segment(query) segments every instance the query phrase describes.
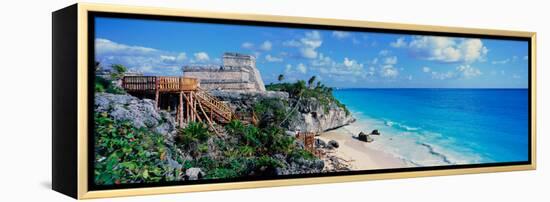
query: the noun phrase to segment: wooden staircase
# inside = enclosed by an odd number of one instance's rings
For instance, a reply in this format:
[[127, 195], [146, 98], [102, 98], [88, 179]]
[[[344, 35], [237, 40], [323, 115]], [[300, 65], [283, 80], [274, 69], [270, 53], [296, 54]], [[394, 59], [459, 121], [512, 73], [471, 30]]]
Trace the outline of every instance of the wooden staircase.
[[197, 89], [196, 93], [195, 91], [195, 96], [200, 104], [200, 107], [204, 107], [207, 111], [216, 115], [220, 117], [219, 121], [223, 123], [227, 123], [231, 121], [233, 117], [233, 110], [226, 104], [222, 101], [206, 92], [205, 90], [198, 88]]
[[199, 87], [200, 83], [197, 79], [188, 77], [149, 76], [125, 76], [122, 81], [122, 87], [129, 93], [136, 95], [154, 95], [156, 106], [159, 109], [160, 94], [169, 94], [178, 96], [177, 117], [177, 121], [179, 125], [183, 125], [184, 121], [201, 121], [205, 120], [214, 129], [214, 121], [220, 123], [229, 123], [231, 120], [243, 118], [252, 123], [258, 122], [254, 117], [250, 117], [249, 120], [244, 117], [237, 116], [228, 105]]

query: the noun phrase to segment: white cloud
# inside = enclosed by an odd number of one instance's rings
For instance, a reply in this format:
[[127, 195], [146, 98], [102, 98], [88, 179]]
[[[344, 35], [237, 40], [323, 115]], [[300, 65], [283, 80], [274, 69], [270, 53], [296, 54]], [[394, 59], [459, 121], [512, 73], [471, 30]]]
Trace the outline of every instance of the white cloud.
[[528, 60], [528, 56], [526, 54], [523, 58], [524, 60]]
[[179, 53], [176, 59], [176, 60], [181, 62], [187, 59], [187, 57], [186, 53], [182, 53], [184, 52], [180, 53]]
[[394, 67], [391, 65], [383, 65], [380, 71], [381, 76], [391, 78], [395, 78], [399, 75], [399, 71]]
[[340, 39], [346, 38], [350, 36], [350, 33], [349, 32], [341, 31], [333, 31], [332, 34], [333, 37]]
[[344, 63], [344, 66], [348, 67], [348, 68], [353, 66], [356, 62], [355, 60], [351, 60], [346, 57], [344, 59], [343, 65]]
[[241, 46], [242, 48], [249, 49], [253, 49], [254, 48], [254, 44], [250, 42], [244, 42]]
[[298, 40], [299, 41], [295, 40], [286, 41], [282, 44], [285, 46], [293, 47], [297, 47], [302, 57], [310, 59], [314, 59], [317, 58], [318, 53], [316, 49], [320, 47], [321, 46], [323, 41], [322, 42], [321, 34], [317, 31], [312, 31], [310, 32], [306, 32], [304, 36]]
[[402, 37], [398, 38], [395, 42], [391, 42], [390, 45], [392, 47], [398, 48], [407, 46], [407, 44], [404, 37]]
[[423, 67], [422, 70], [423, 72], [428, 73], [432, 70], [428, 67]]
[[413, 80], [413, 76], [411, 75], [410, 75], [406, 78], [410, 81], [411, 80]]
[[513, 77], [511, 78], [515, 79], [519, 79], [522, 77], [516, 74], [515, 74], [511, 76]]
[[265, 41], [262, 43], [257, 47], [254, 43], [250, 42], [245, 42], [241, 44], [241, 47], [245, 49], [252, 50], [257, 52], [258, 51], [267, 51], [271, 50], [273, 45], [271, 41]]
[[185, 52], [169, 52], [147, 47], [123, 44], [106, 39], [99, 38], [95, 40], [96, 55], [95, 53], [95, 60], [99, 62], [103, 68], [109, 69], [112, 64], [122, 64], [129, 68], [130, 71], [143, 73], [149, 75], [153, 74], [155, 75], [159, 74], [166, 75], [177, 75], [181, 74], [181, 68], [180, 68], [187, 59]]
[[506, 64], [510, 62], [512, 60], [508, 59], [503, 59], [505, 60], [497, 60], [490, 62], [493, 64]]
[[431, 72], [432, 78], [440, 80], [444, 80], [448, 79], [453, 78], [455, 77], [455, 73], [451, 71], [446, 72], [442, 73], [437, 72], [433, 71]]
[[117, 43], [109, 40], [107, 39], [99, 38], [95, 40], [95, 43], [96, 55], [102, 55], [106, 54], [115, 55], [147, 55], [156, 52], [158, 52], [158, 50], [151, 48], [139, 46], [133, 46], [122, 44]]
[[476, 77], [482, 75], [482, 73], [480, 70], [469, 65], [461, 65], [456, 68], [456, 70], [460, 73], [461, 73], [464, 78], [471, 78]]
[[393, 65], [397, 64], [397, 58], [396, 56], [392, 56], [390, 57], [386, 57], [384, 60], [384, 64], [389, 65]]
[[465, 65], [460, 65], [453, 70], [444, 72], [439, 72], [435, 71], [428, 67], [423, 67], [422, 70], [425, 73], [430, 74], [433, 79], [442, 80], [444, 80], [454, 78], [464, 78], [468, 79], [476, 77], [482, 75], [482, 73], [479, 69], [475, 68], [468, 64], [463, 64]]
[[483, 61], [488, 52], [488, 50], [480, 39], [468, 39], [444, 37], [428, 36], [418, 36], [413, 38], [411, 42], [407, 46], [415, 56], [424, 59], [443, 62], [460, 62], [471, 63], [477, 61]]
[[271, 50], [272, 48], [272, 43], [269, 41], [264, 41], [260, 46], [260, 50], [267, 51]]
[[387, 56], [390, 52], [391, 51], [385, 49], [378, 52], [380, 53], [377, 53], [381, 56]]
[[291, 64], [287, 64], [285, 68], [285, 73], [287, 73], [287, 74], [292, 72], [292, 65]]
[[302, 73], [305, 74], [307, 72], [307, 68], [303, 63], [299, 63], [297, 67], [297, 70]]
[[292, 47], [298, 47], [302, 44], [301, 43], [295, 40], [291, 40], [283, 42], [283, 46]]
[[174, 62], [176, 61], [176, 56], [170, 56], [164, 55], [160, 55], [161, 60], [167, 63]]
[[269, 54], [265, 56], [265, 59], [269, 62], [282, 62], [283, 60], [283, 58], [273, 56]]
[[194, 53], [194, 60], [197, 62], [204, 62], [209, 60], [210, 59], [207, 53], [205, 52], [196, 52], [198, 53]]

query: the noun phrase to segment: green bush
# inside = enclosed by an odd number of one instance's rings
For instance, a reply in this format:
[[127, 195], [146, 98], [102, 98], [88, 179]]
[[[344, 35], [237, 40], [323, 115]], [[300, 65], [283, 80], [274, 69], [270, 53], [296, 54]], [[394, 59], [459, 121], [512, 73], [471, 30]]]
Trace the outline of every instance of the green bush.
[[101, 84], [96, 82], [95, 85], [95, 92], [105, 92], [104, 86]]
[[205, 177], [205, 178], [210, 179], [226, 179], [235, 178], [240, 176], [241, 175], [234, 170], [230, 168], [215, 168], [207, 173]]
[[333, 92], [333, 88], [327, 87], [319, 81], [317, 83], [314, 87], [313, 83], [316, 78], [312, 77], [308, 82], [308, 86], [307, 87], [305, 81], [300, 80], [295, 83], [281, 83], [265, 85], [267, 90], [276, 91], [283, 91], [289, 93], [290, 97], [296, 99], [300, 97], [303, 98], [316, 98], [323, 107], [327, 113], [332, 103], [345, 110], [347, 116], [349, 115], [349, 111], [345, 105], [340, 102], [334, 97]]
[[164, 143], [164, 139], [162, 135], [150, 131], [144, 128], [139, 129], [134, 127], [129, 122], [118, 122], [111, 119], [105, 113], [101, 114], [96, 113], [94, 116], [95, 126], [94, 131], [95, 147], [95, 165], [94, 169], [95, 183], [105, 185], [129, 183], [157, 182], [165, 179], [165, 175], [168, 171], [163, 162], [166, 158], [168, 150]]
[[295, 149], [289, 154], [289, 158], [292, 159], [296, 160], [297, 159], [303, 159], [310, 160], [317, 159], [317, 157], [310, 152], [302, 149]]
[[191, 144], [196, 144], [200, 142], [203, 142], [207, 140], [211, 137], [211, 133], [209, 132], [207, 127], [204, 123], [200, 122], [189, 122], [187, 127], [183, 128], [179, 130], [178, 138], [178, 142], [186, 148], [190, 148]]

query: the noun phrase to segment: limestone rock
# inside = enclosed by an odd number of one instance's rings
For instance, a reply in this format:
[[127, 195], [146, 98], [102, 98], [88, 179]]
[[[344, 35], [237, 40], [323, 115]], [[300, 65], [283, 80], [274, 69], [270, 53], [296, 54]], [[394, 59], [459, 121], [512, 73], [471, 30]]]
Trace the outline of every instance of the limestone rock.
[[193, 167], [194, 168], [190, 168], [185, 171], [185, 179], [188, 180], [196, 180], [200, 179], [205, 175], [203, 171], [199, 168]]
[[325, 148], [327, 146], [326, 142], [322, 140], [317, 138], [316, 140], [315, 138], [315, 146], [318, 148]]
[[372, 131], [371, 134], [372, 135], [381, 135], [378, 129], [376, 129]]
[[339, 143], [338, 142], [334, 140], [331, 140], [327, 143], [330, 145], [335, 148], [338, 148], [339, 147]]
[[105, 93], [96, 93], [94, 103], [95, 111], [99, 113], [108, 113], [114, 120], [121, 121], [129, 121], [135, 128], [148, 128], [158, 133], [165, 135], [174, 135], [176, 128], [176, 123], [173, 117], [167, 112], [156, 110], [154, 101], [149, 99], [141, 99], [128, 95], [124, 95]]
[[334, 103], [330, 103], [327, 111], [325, 108], [319, 101], [314, 98], [309, 98], [301, 100], [297, 107], [299, 114], [291, 119], [288, 126], [290, 130], [315, 132], [318, 133], [338, 128], [350, 124], [356, 120], [350, 114], [346, 114], [345, 110], [341, 108]]
[[358, 139], [365, 142], [371, 142], [375, 140], [371, 137], [370, 136], [370, 135], [363, 133], [365, 132], [360, 132], [358, 135]]

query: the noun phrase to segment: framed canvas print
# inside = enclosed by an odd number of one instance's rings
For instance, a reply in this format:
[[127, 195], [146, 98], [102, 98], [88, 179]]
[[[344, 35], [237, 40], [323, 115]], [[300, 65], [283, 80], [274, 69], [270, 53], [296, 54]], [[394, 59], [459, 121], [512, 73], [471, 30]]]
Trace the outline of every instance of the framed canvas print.
[[77, 199], [322, 183], [535, 169], [535, 33], [529, 32], [416, 25], [295, 17], [206, 12], [157, 8], [86, 4], [76, 4], [53, 13], [53, 189]]

